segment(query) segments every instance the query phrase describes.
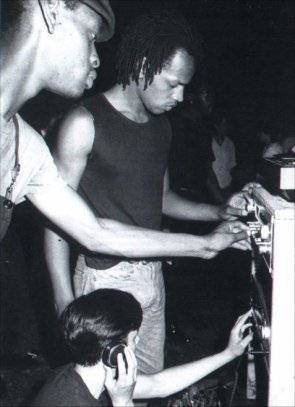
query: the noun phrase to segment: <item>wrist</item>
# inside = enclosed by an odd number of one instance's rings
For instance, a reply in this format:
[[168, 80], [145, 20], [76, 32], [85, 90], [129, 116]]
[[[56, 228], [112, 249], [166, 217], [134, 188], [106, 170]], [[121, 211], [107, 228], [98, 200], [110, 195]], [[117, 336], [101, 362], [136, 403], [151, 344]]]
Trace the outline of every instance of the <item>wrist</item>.
[[222, 351], [224, 358], [228, 361], [225, 363], [227, 363], [235, 359], [238, 355], [236, 355], [233, 351], [232, 352], [228, 346], [223, 352]]
[[197, 236], [198, 242], [194, 251], [194, 256], [197, 257], [206, 258], [204, 259], [210, 258], [214, 256], [215, 252], [212, 248], [212, 241], [213, 237], [212, 234], [210, 234], [203, 236]]
[[223, 221], [224, 219], [225, 212], [224, 207], [224, 206], [225, 205], [221, 204], [216, 207], [216, 214], [217, 218], [219, 221]]
[[112, 397], [112, 403], [114, 407], [134, 407], [134, 404], [132, 398], [127, 398], [121, 397], [123, 398], [117, 397]]

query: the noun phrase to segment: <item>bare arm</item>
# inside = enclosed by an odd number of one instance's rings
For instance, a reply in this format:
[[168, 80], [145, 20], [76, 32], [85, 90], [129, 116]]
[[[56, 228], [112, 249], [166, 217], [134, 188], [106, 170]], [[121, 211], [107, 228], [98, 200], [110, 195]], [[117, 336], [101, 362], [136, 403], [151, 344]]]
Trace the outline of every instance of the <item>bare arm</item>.
[[183, 389], [198, 381], [242, 354], [252, 339], [252, 333], [243, 338], [243, 333], [251, 324], [245, 322], [251, 313], [249, 312], [240, 317], [237, 321], [231, 332], [230, 339], [227, 347], [224, 351], [209, 357], [204, 358], [200, 360], [164, 370], [156, 374], [150, 375], [138, 375], [134, 393], [134, 398], [143, 398], [166, 397]]
[[181, 197], [170, 189], [169, 182], [169, 174], [167, 169], [164, 180], [163, 199], [163, 214], [174, 218], [183, 220], [200, 221], [221, 221], [219, 214], [219, 207], [203, 203], [196, 203]]
[[[78, 186], [87, 162], [87, 157], [92, 147], [94, 132], [93, 122], [91, 116], [82, 108], [78, 108], [71, 112], [64, 120], [58, 134], [56, 149], [54, 153], [55, 161], [60, 173], [67, 182], [70, 187], [76, 190]], [[44, 236], [44, 242], [45, 256], [53, 287], [55, 302], [58, 314], [74, 299], [72, 287], [70, 268], [70, 250], [68, 242], [58, 233], [52, 228], [46, 228]], [[89, 216], [89, 222], [93, 221], [93, 215], [88, 208], [84, 208], [86, 212], [83, 216], [80, 211], [80, 219], [83, 220]], [[65, 193], [69, 195], [71, 211], [72, 212], [73, 193], [69, 190]], [[79, 241], [83, 235], [80, 230], [76, 239]], [[74, 201], [81, 198], [74, 195]], [[75, 224], [79, 229], [79, 223], [74, 220]], [[70, 208], [63, 203], [62, 208]], [[84, 202], [80, 201], [84, 207]], [[64, 200], [68, 199], [64, 196]], [[78, 210], [80, 205], [78, 204]], [[55, 223], [53, 219], [50, 219]]]
[[223, 205], [218, 206], [202, 203], [193, 202], [179, 196], [170, 189], [169, 182], [169, 175], [167, 170], [165, 175], [163, 193], [163, 214], [178, 219], [193, 221], [212, 221], [233, 220], [240, 216], [246, 216], [248, 213], [246, 209], [249, 198], [249, 191], [251, 188], [251, 184], [244, 186], [245, 190], [231, 196], [227, 202]]
[[[83, 108], [78, 108], [71, 112], [64, 121], [59, 132], [57, 148], [55, 152], [55, 159], [60, 172], [70, 186], [60, 190], [58, 196], [52, 196], [51, 192], [33, 195], [30, 199], [52, 222], [74, 239], [91, 251], [132, 258], [141, 257], [162, 257], [185, 256], [209, 258], [214, 257], [219, 251], [248, 236], [246, 231], [238, 228], [231, 231], [229, 226], [207, 236], [195, 236], [184, 234], [170, 234], [124, 225], [114, 220], [98, 219], [75, 191], [78, 186], [86, 165], [88, 155], [91, 150], [94, 136], [94, 128], [92, 119], [89, 113]], [[47, 230], [45, 234], [45, 254], [52, 281], [56, 303], [59, 313], [73, 299], [73, 295], [70, 277], [69, 262], [69, 250], [67, 242], [53, 230]]]
[[246, 184], [242, 191], [236, 193], [229, 197], [229, 198], [225, 204], [218, 206], [202, 203], [193, 202], [179, 196], [170, 189], [169, 182], [169, 175], [167, 170], [165, 175], [163, 193], [163, 214], [178, 219], [196, 221], [212, 221], [233, 220], [241, 216], [248, 216], [247, 204], [251, 201], [250, 193], [254, 185], [253, 183]]

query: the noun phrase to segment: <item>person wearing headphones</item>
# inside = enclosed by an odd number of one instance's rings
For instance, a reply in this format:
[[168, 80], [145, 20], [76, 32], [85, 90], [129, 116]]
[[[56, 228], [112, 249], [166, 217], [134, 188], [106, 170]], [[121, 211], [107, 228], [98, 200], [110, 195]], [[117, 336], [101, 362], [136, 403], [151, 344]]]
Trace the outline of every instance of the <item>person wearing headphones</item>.
[[245, 332], [251, 325], [248, 321], [250, 311], [239, 317], [231, 332], [228, 344], [225, 350], [206, 358], [163, 370], [157, 373], [148, 375], [142, 374], [137, 374], [137, 363], [134, 353], [138, 340], [138, 333], [142, 320], [142, 309], [140, 304], [130, 293], [112, 289], [99, 289], [76, 299], [68, 305], [61, 316], [61, 326], [66, 345], [70, 353], [72, 362], [55, 370], [49, 378], [31, 405], [32, 407], [83, 406], [133, 406], [133, 399], [142, 399], [166, 397], [189, 386], [236, 358], [241, 356], [252, 339], [252, 333]]

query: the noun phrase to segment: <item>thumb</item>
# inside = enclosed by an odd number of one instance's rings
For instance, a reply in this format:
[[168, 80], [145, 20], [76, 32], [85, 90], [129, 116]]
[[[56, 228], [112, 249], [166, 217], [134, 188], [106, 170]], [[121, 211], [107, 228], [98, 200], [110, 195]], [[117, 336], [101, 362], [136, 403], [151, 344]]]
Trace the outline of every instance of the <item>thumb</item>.
[[247, 215], [247, 211], [244, 209], [231, 206], [229, 206], [226, 208], [226, 212], [228, 216], [229, 215], [237, 217], [243, 216]]
[[247, 231], [240, 231], [236, 233], [232, 233], [232, 241], [235, 242], [242, 240], [249, 238], [248, 237]]
[[252, 341], [253, 337], [253, 333], [249, 333], [241, 342], [242, 347], [245, 349], [249, 344]]

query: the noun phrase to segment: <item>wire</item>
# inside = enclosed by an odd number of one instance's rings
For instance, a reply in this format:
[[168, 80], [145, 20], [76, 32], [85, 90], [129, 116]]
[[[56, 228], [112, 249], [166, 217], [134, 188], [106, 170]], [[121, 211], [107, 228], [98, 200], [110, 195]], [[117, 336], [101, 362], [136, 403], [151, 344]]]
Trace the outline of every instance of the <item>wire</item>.
[[239, 376], [238, 370], [239, 370], [242, 359], [242, 357], [240, 357], [237, 363], [237, 365], [235, 371], [235, 377], [234, 382], [230, 396], [228, 407], [232, 407], [233, 402], [234, 398], [237, 388]]

